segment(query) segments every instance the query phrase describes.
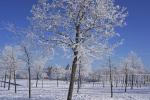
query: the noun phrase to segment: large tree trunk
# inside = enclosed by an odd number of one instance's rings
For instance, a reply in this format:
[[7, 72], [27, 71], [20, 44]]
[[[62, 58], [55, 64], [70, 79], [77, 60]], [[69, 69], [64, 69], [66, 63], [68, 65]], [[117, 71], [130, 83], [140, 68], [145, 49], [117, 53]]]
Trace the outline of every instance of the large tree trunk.
[[80, 86], [79, 77], [78, 80], [78, 84], [77, 89], [77, 93], [79, 93]]
[[81, 86], [81, 66], [79, 66], [79, 70], [78, 74], [79, 72], [78, 77], [78, 82], [77, 93], [79, 93], [79, 90]]
[[72, 69], [70, 82], [68, 94], [67, 100], [72, 100], [72, 97], [74, 85], [75, 77], [77, 65], [77, 52], [74, 53], [75, 56], [73, 60]]
[[14, 69], [14, 80], [15, 90], [15, 94], [17, 92], [16, 81], [16, 73]]
[[79, 34], [80, 36], [80, 25], [77, 25], [76, 28], [76, 40], [75, 38], [76, 42], [76, 45], [74, 49], [73, 48], [74, 56], [72, 67], [71, 76], [69, 88], [67, 99], [68, 100], [72, 100], [73, 89], [74, 87], [75, 76], [77, 67], [78, 55], [78, 50], [77, 50], [78, 48], [78, 44], [80, 41], [79, 37], [80, 38]]

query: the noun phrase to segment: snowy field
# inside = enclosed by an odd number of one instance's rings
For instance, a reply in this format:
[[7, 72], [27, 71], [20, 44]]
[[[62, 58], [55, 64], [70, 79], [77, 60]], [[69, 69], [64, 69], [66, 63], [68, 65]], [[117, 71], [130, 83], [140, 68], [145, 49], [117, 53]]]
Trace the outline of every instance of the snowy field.
[[[101, 84], [98, 83], [93, 86], [93, 83], [86, 83], [82, 85], [82, 88], [81, 88], [79, 93], [78, 94], [76, 88], [77, 86], [75, 85], [73, 100], [150, 100], [150, 87], [144, 87], [140, 88], [134, 87], [134, 89], [130, 91], [130, 87], [127, 91], [127, 93], [124, 93], [124, 87], [114, 87], [113, 92], [114, 90], [114, 96], [112, 99], [110, 96], [110, 88], [109, 86], [105, 86], [104, 89]], [[35, 87], [35, 81], [32, 81], [32, 96], [31, 100], [66, 100], [68, 88], [69, 83], [63, 82], [64, 81], [59, 81], [59, 85], [57, 88], [57, 83], [56, 81], [44, 80], [43, 87], [42, 89], [42, 81], [39, 81], [38, 88]], [[17, 86], [17, 92], [15, 95], [14, 90], [14, 86], [11, 86], [11, 88], [8, 92], [6, 85], [6, 88], [0, 87], [0, 100], [29, 100], [28, 97], [28, 90], [27, 86], [28, 81], [26, 80], [17, 80], [17, 83], [21, 85], [22, 86]]]

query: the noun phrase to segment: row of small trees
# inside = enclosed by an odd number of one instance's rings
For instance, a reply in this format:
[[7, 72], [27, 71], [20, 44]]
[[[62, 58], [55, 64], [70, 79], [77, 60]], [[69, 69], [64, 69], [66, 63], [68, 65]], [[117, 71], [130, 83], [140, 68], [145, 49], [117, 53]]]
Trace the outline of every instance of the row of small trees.
[[[27, 51], [27, 48], [23, 46], [5, 46], [1, 53], [0, 59], [1, 63], [1, 79], [2, 77], [1, 85], [2, 87], [2, 83], [5, 89], [7, 83], [8, 85], [8, 90], [10, 90], [11, 83], [13, 85], [14, 85], [15, 89], [15, 93], [17, 92], [17, 88], [16, 77], [17, 76], [21, 78], [28, 78], [29, 80], [29, 97], [31, 97], [31, 79], [36, 79], [36, 87], [38, 86], [38, 82], [41, 78], [42, 81], [45, 78], [56, 80], [57, 80], [57, 87], [58, 85], [58, 80], [62, 80], [67, 82], [70, 81], [71, 70], [71, 66], [68, 64], [66, 67], [58, 66], [45, 67], [47, 66], [46, 64], [48, 60], [48, 58], [44, 56], [45, 57], [34, 54], [31, 55], [31, 51]], [[109, 57], [108, 63], [105, 67], [95, 71], [92, 71], [86, 61], [84, 63], [79, 62], [78, 65], [76, 73], [75, 80], [77, 83], [77, 92], [79, 92], [79, 90], [84, 82], [93, 82], [93, 85], [97, 82], [101, 83], [104, 88], [110, 81], [111, 89], [111, 94], [113, 91], [113, 87], [116, 86], [124, 86], [125, 88], [125, 92], [127, 91], [127, 87], [131, 87], [132, 90], [134, 86], [140, 87], [149, 85], [150, 81], [150, 74], [145, 71], [143, 63], [140, 57], [138, 57], [136, 53], [132, 52], [130, 52], [126, 58], [122, 59], [122, 61], [118, 64], [114, 66], [111, 64], [113, 63]], [[13, 84], [11, 82], [12, 77], [14, 80]], [[8, 77], [8, 83], [6, 80]], [[113, 94], [110, 95], [113, 96]]]
[[[0, 58], [0, 65], [1, 71], [0, 69], [1, 76], [0, 74], [1, 80], [2, 78], [1, 85], [2, 83], [5, 89], [7, 83], [8, 85], [8, 90], [10, 90], [10, 87], [14, 85], [15, 87], [15, 93], [17, 92], [17, 88], [16, 77], [19, 78], [28, 79], [29, 83], [29, 97], [31, 97], [31, 81], [32, 79], [36, 79], [36, 88], [38, 85], [38, 80], [46, 78], [53, 79], [68, 81], [70, 81], [71, 67], [69, 64], [65, 67], [59, 66], [58, 65], [56, 66], [46, 67], [48, 66], [47, 63], [49, 60], [50, 59], [46, 56], [42, 56], [38, 50], [38, 54], [37, 55], [35, 51], [33, 52], [31, 51], [29, 47], [27, 47], [24, 45], [18, 45], [14, 46], [6, 45], [2, 50]], [[80, 67], [80, 75], [87, 74], [87, 67]], [[12, 78], [14, 79], [14, 82], [11, 82]], [[6, 81], [8, 78], [8, 82]], [[79, 68], [78, 69], [79, 71]]]
[[[29, 97], [31, 97], [31, 78], [33, 78], [32, 75], [36, 76], [37, 84], [39, 77], [39, 76], [44, 77], [43, 74], [43, 69], [47, 60], [47, 58], [42, 56], [37, 56], [36, 54], [32, 55], [31, 51], [25, 46], [24, 45], [20, 46], [19, 45], [15, 46], [5, 46], [1, 53], [0, 59], [1, 65], [0, 64], [1, 72], [1, 76], [2, 80], [4, 77], [4, 81], [1, 82], [4, 83], [4, 89], [6, 85], [8, 82], [8, 90], [10, 90], [10, 86], [13, 85], [15, 86], [15, 94], [17, 91], [16, 75], [20, 75], [24, 77], [26, 76], [29, 80]], [[11, 79], [14, 78], [14, 83], [11, 83]], [[6, 83], [6, 79], [8, 76], [9, 81], [7, 82]]]
[[110, 83], [111, 91], [111, 97], [113, 96], [112, 94], [113, 86], [124, 86], [125, 88], [125, 92], [127, 91], [127, 87], [131, 87], [132, 90], [134, 86], [140, 87], [142, 86], [146, 86], [150, 84], [150, 79], [149, 81], [150, 75], [150, 73], [149, 72], [145, 70], [144, 65], [141, 59], [137, 54], [132, 51], [128, 54], [128, 56], [123, 59], [122, 60], [121, 62], [115, 65], [111, 64], [113, 63], [109, 57], [108, 63], [104, 68], [94, 71], [93, 75], [92, 75], [91, 79], [96, 80], [94, 81], [102, 83], [103, 87], [104, 87], [106, 83], [108, 86], [108, 83]]

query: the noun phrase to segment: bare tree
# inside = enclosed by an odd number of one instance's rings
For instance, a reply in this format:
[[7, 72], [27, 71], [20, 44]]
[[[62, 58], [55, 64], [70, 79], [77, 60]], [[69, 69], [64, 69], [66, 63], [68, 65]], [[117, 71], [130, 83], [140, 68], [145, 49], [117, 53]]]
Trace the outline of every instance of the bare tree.
[[128, 79], [128, 74], [127, 63], [125, 66], [125, 93], [127, 89]]
[[21, 60], [25, 61], [28, 71], [28, 77], [29, 87], [28, 85], [29, 92], [28, 90], [29, 94], [29, 98], [31, 98], [31, 56], [30, 52], [27, 47], [26, 45], [22, 45], [22, 49], [24, 56], [23, 54], [23, 59]]
[[113, 97], [113, 84], [112, 73], [112, 69], [111, 60], [109, 56], [109, 69], [110, 77], [110, 81], [111, 93], [111, 97]]

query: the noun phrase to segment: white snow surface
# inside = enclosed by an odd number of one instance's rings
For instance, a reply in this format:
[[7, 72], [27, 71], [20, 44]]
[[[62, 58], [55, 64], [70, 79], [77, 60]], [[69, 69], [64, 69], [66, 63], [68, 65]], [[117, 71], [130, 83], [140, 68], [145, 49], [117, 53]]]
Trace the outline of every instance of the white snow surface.
[[[67, 99], [67, 95], [69, 83], [63, 81], [59, 81], [59, 85], [57, 88], [57, 82], [54, 80], [44, 80], [43, 87], [42, 89], [42, 81], [40, 80], [37, 89], [35, 86], [35, 80], [32, 80], [32, 98], [30, 99], [28, 99], [28, 89], [27, 85], [28, 81], [26, 80], [17, 80], [17, 83], [21, 85], [22, 86], [17, 86], [17, 93], [14, 93], [14, 85], [13, 87], [12, 85], [10, 90], [7, 90], [7, 86], [6, 84], [6, 88], [0, 87], [0, 100], [65, 100]], [[134, 88], [132, 91], [128, 86], [127, 93], [124, 93], [124, 87], [114, 87], [113, 92], [114, 90], [114, 94], [112, 99], [110, 96], [110, 86], [108, 85], [104, 87], [102, 87], [101, 83], [96, 83], [93, 87], [93, 83], [84, 83], [81, 88], [79, 93], [77, 93], [76, 87], [77, 87], [75, 83], [75, 87], [73, 95], [73, 100], [150, 100], [150, 87], [144, 87], [140, 88], [134, 87]]]

